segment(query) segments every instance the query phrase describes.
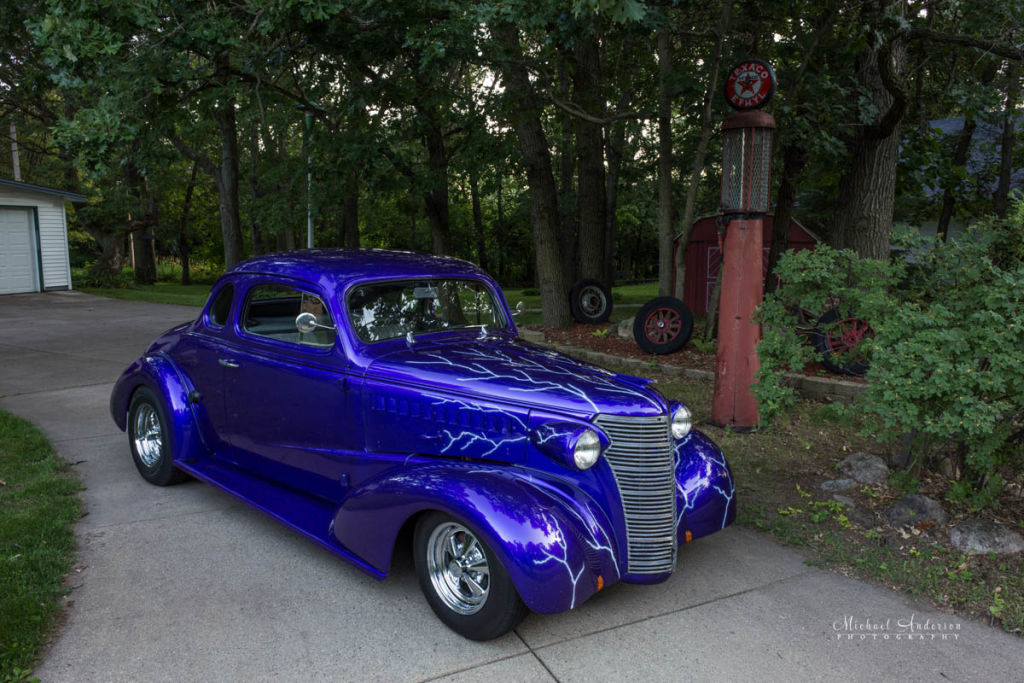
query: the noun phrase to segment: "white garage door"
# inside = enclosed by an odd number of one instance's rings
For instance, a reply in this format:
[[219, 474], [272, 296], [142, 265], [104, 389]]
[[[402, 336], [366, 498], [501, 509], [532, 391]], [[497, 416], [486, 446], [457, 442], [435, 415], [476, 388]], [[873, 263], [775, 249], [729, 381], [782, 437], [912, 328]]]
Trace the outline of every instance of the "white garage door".
[[0, 294], [37, 291], [35, 243], [29, 210], [0, 208]]

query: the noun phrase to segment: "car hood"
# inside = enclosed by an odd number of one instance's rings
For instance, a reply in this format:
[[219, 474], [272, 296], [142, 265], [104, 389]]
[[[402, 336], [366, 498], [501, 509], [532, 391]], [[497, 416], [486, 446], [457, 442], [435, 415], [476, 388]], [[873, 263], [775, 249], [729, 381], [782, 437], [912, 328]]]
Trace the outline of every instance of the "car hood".
[[367, 378], [421, 385], [435, 390], [441, 389], [482, 398], [535, 406], [589, 417], [599, 413], [626, 415], [657, 415], [666, 413], [667, 407], [661, 395], [646, 387], [651, 381], [615, 373], [576, 360], [568, 356], [515, 339], [493, 337], [469, 340], [418, 341], [411, 346], [384, 353], [367, 366]]

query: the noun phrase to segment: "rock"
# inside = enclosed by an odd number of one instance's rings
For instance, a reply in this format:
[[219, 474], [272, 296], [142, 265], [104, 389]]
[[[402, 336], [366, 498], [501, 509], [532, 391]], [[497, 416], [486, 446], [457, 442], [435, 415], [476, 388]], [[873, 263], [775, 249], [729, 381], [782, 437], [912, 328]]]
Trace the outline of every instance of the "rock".
[[970, 520], [960, 524], [951, 531], [951, 540], [954, 547], [962, 552], [974, 554], [984, 554], [988, 553], [1005, 554], [1015, 553], [1024, 550], [1024, 539], [1021, 535], [998, 523], [984, 520]]
[[820, 484], [820, 489], [827, 491], [845, 491], [853, 489], [857, 487], [857, 483], [854, 479], [844, 478], [845, 479], [829, 480], [825, 481]]
[[857, 507], [852, 498], [839, 494], [833, 494], [832, 499], [842, 504], [846, 508], [844, 512], [848, 520], [867, 528], [872, 527], [874, 523], [872, 516], [867, 512]]
[[863, 484], [886, 484], [889, 474], [889, 469], [884, 460], [876, 455], [861, 452], [852, 455], [844, 459], [840, 464], [840, 470], [848, 476]]
[[615, 333], [618, 337], [629, 340], [633, 340], [633, 328], [634, 318], [628, 318], [617, 323], [616, 331]]
[[912, 525], [930, 521], [944, 524], [947, 518], [946, 514], [938, 502], [921, 494], [907, 494], [902, 497], [889, 509], [887, 516], [890, 523], [895, 526]]

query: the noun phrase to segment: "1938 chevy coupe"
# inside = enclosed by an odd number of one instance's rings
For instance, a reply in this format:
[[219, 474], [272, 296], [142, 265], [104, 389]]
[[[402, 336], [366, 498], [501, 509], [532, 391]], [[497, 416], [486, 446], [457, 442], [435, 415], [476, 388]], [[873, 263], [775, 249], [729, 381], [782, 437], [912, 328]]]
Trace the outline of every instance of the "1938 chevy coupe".
[[401, 530], [411, 528], [415, 571], [430, 606], [449, 627], [472, 640], [492, 639], [513, 629], [528, 612], [565, 612], [614, 582], [657, 583], [670, 577], [680, 544], [724, 528], [735, 518], [735, 486], [721, 449], [691, 425], [690, 410], [656, 392], [647, 380], [611, 372], [519, 340], [511, 311], [495, 282], [479, 268], [454, 258], [376, 250], [315, 250], [257, 257], [237, 265], [216, 282], [198, 319], [165, 332], [116, 382], [109, 405], [114, 420], [128, 434], [131, 453], [140, 474], [152, 484], [169, 485], [192, 474], [267, 513], [378, 579], [386, 577]]

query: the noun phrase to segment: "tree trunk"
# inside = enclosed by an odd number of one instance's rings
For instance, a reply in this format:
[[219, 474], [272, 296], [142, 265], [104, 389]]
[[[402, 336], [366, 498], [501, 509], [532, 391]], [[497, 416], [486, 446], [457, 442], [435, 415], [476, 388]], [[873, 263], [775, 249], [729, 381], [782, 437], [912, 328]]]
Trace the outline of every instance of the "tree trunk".
[[[605, 152], [607, 163], [605, 202], [604, 266], [606, 270], [601, 280], [614, 284], [616, 272], [615, 261], [618, 228], [617, 213], [619, 182], [624, 155], [626, 134], [626, 119], [620, 118], [606, 127], [605, 136], [606, 143]], [[635, 48], [634, 34], [627, 34], [623, 39], [620, 56], [627, 59], [631, 56]], [[616, 107], [616, 111], [625, 111], [631, 100], [632, 92], [630, 88], [621, 88]], [[619, 80], [627, 79], [631, 69], [621, 68], [616, 75]]]
[[182, 207], [177, 243], [179, 257], [181, 261], [181, 284], [186, 286], [191, 284], [190, 275], [190, 237], [189, 233], [190, 223], [190, 213], [198, 169], [198, 163], [193, 162], [190, 178], [186, 191]]
[[512, 122], [518, 138], [530, 191], [530, 201], [537, 275], [542, 299], [542, 323], [544, 327], [567, 327], [572, 321], [568, 295], [570, 285], [560, 256], [558, 234], [560, 226], [556, 188], [553, 176], [548, 142], [541, 121], [542, 108], [525, 66], [517, 28], [509, 23], [498, 23], [493, 28], [493, 34], [506, 55], [500, 65], [507, 96], [512, 99]]
[[[153, 285], [157, 278], [155, 258], [153, 227], [157, 221], [155, 200], [148, 193], [142, 173], [134, 162], [129, 160], [122, 167], [124, 180], [137, 211], [128, 215], [128, 229], [132, 236], [131, 243], [134, 272], [134, 282], [139, 285]], [[142, 209], [144, 203], [148, 205], [146, 210]]]
[[[620, 119], [610, 126], [607, 136], [606, 154], [608, 167], [608, 171], [606, 176], [604, 253], [603, 262], [606, 269], [601, 280], [613, 284], [615, 277], [615, 258], [618, 227], [616, 214], [617, 209], [619, 181], [625, 144], [625, 121]], [[620, 109], [624, 109], [628, 102], [625, 96], [619, 99]]]
[[[560, 248], [567, 279], [572, 283], [577, 279], [578, 219], [578, 197], [573, 185], [576, 154], [574, 150], [573, 121], [565, 111], [558, 111], [560, 121], [558, 203], [561, 228], [559, 235]], [[559, 60], [557, 72], [560, 95], [564, 101], [569, 101], [569, 78], [566, 73], [564, 61]]]
[[[972, 115], [966, 115], [962, 130], [958, 135], [951, 163], [954, 168], [963, 168], [966, 164], [977, 123]], [[944, 242], [948, 240], [948, 228], [954, 212], [955, 202], [954, 188], [947, 186], [944, 190], [941, 208], [936, 228], [936, 237]]]
[[795, 180], [805, 163], [807, 154], [806, 150], [792, 142], [782, 149], [783, 165], [773, 222], [773, 228], [765, 286], [766, 293], [776, 291], [778, 281], [775, 275], [775, 270], [782, 253], [788, 248], [789, 230], [792, 219], [796, 196], [796, 185]]
[[344, 197], [338, 232], [338, 242], [341, 247], [353, 249], [360, 248], [360, 237], [358, 224], [359, 212], [359, 176], [355, 173], [350, 173], [343, 187]]
[[731, 19], [732, 0], [723, 0], [716, 33], [718, 37], [710, 65], [708, 85], [704, 95], [702, 114], [701, 132], [691, 165], [689, 181], [681, 225], [674, 253], [677, 254], [674, 265], [675, 273], [675, 286], [672, 295], [680, 299], [684, 296], [686, 269], [685, 255], [691, 236], [696, 208], [697, 197], [704, 169], [707, 151], [714, 129], [712, 104], [720, 89], [719, 73], [723, 48]]
[[476, 244], [477, 260], [478, 264], [483, 270], [487, 270], [486, 232], [483, 220], [481, 204], [479, 193], [479, 181], [475, 170], [470, 172], [470, 189], [474, 229]]
[[[601, 124], [577, 118], [575, 122], [577, 134], [578, 172], [579, 244], [579, 275], [583, 278], [597, 279], [610, 288], [612, 283], [604, 279], [608, 270], [604, 263], [606, 226], [605, 165]], [[586, 112], [599, 117], [604, 114], [604, 99], [600, 90], [600, 47], [596, 37], [592, 35], [579, 39], [575, 50], [576, 66], [574, 85], [577, 104]]]
[[[225, 263], [225, 268], [229, 269], [238, 263], [243, 257], [243, 245], [239, 209], [239, 182], [237, 129], [234, 97], [226, 96], [214, 109], [214, 114], [219, 126], [221, 143], [221, 161], [219, 172], [215, 177], [219, 179], [217, 183], [219, 194], [220, 214]], [[230, 68], [228, 53], [222, 52], [216, 56], [217, 72], [225, 79]]]
[[[858, 80], [868, 91], [880, 114], [876, 121], [860, 129], [849, 143], [851, 158], [840, 179], [831, 239], [833, 246], [853, 248], [863, 258], [887, 259], [889, 254], [894, 200], [899, 138], [898, 128], [907, 105], [906, 91], [900, 91], [894, 96], [905, 60], [906, 46], [901, 39], [878, 47], [866, 47], [858, 66]], [[881, 9], [889, 15], [902, 14], [904, 0], [883, 0]], [[864, 11], [869, 13], [878, 9], [866, 7]]]
[[1019, 115], [1016, 108], [1020, 84], [1018, 66], [1017, 62], [1009, 62], [1006, 70], [1007, 85], [1000, 153], [1001, 161], [997, 188], [994, 194], [994, 211], [998, 217], [1005, 217], [1008, 210], [1008, 203], [1010, 184], [1013, 167], [1013, 154], [1015, 142], [1015, 128]]
[[256, 209], [259, 198], [259, 177], [257, 172], [259, 158], [260, 134], [259, 123], [254, 120], [251, 125], [249, 139], [250, 172], [249, 177], [250, 209], [249, 215], [250, 241], [251, 253], [254, 255], [260, 253], [260, 245], [258, 217], [260, 212]]
[[501, 171], [499, 170], [497, 177], [497, 195], [496, 199], [497, 207], [497, 217], [496, 232], [498, 252], [498, 276], [499, 280], [502, 284], [506, 284], [508, 280], [505, 256], [506, 251], [507, 239], [504, 211], [503, 184]]
[[426, 211], [430, 227], [433, 253], [441, 255], [451, 254], [448, 183], [448, 163], [443, 132], [436, 118], [436, 113], [432, 113], [427, 119], [426, 144], [428, 153], [429, 187], [425, 197]]
[[659, 79], [658, 116], [658, 281], [659, 296], [671, 296], [673, 292], [671, 279], [673, 272], [673, 221], [672, 182], [673, 152], [669, 80], [672, 70], [671, 34], [667, 26], [658, 31], [657, 40], [657, 50]]

